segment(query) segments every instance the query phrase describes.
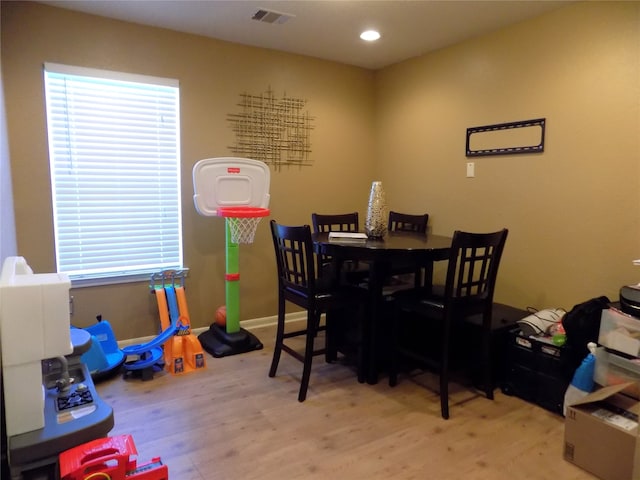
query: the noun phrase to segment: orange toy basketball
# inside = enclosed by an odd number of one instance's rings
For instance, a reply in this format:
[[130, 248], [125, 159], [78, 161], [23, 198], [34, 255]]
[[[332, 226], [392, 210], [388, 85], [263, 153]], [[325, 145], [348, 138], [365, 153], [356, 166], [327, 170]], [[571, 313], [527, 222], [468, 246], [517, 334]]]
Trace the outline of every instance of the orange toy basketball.
[[224, 305], [219, 307], [218, 307], [215, 314], [215, 323], [221, 327], [225, 327], [226, 325], [226, 306]]

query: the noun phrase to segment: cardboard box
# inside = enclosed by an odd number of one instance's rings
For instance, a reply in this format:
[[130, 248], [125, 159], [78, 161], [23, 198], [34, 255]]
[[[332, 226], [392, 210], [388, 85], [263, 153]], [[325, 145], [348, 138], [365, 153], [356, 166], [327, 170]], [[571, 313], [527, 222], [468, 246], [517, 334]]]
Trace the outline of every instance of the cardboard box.
[[626, 388], [631, 387], [632, 382], [605, 387], [590, 394], [568, 408], [565, 423], [565, 436], [564, 459], [605, 480], [640, 480], [640, 442], [638, 438], [638, 414], [640, 410], [640, 401], [620, 393]]

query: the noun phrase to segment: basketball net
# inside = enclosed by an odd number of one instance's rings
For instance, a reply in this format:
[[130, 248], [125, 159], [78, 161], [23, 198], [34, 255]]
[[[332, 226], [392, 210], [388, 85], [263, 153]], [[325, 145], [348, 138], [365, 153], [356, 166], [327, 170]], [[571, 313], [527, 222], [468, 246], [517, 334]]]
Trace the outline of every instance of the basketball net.
[[262, 217], [269, 215], [269, 209], [254, 207], [223, 207], [219, 209], [219, 215], [225, 217], [231, 237], [232, 242], [239, 244], [249, 244], [253, 243], [257, 227]]
[[249, 244], [253, 243], [257, 227], [262, 217], [249, 218], [233, 217], [228, 217], [226, 219], [230, 229], [231, 238], [234, 243], [243, 244]]

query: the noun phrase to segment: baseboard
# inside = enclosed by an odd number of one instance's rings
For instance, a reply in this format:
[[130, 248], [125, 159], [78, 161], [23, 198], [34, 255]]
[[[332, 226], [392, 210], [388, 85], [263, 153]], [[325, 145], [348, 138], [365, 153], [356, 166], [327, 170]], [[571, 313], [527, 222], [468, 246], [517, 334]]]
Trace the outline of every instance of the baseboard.
[[[264, 317], [245, 320], [240, 322], [241, 327], [247, 330], [251, 330], [264, 327], [277, 325], [277, 317], [275, 314], [274, 316]], [[145, 337], [135, 338], [118, 341], [119, 349], [130, 345], [141, 345], [149, 342], [155, 338], [154, 336], [149, 336]], [[306, 311], [303, 311], [286, 314], [285, 319], [286, 323], [298, 321], [306, 319]], [[209, 329], [209, 326], [192, 329], [192, 333], [196, 336]]]

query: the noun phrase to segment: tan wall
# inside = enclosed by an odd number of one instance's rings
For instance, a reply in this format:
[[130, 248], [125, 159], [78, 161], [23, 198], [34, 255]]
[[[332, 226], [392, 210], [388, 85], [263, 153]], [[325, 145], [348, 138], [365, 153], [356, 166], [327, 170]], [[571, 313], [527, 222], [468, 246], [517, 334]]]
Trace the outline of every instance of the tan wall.
[[[620, 285], [640, 281], [640, 271], [631, 266], [631, 259], [640, 257], [640, 43], [638, 3], [580, 3], [515, 26], [383, 70], [377, 73], [322, 61], [94, 17], [32, 3], [2, 2], [2, 62], [10, 143], [19, 254], [26, 257], [38, 273], [55, 270], [41, 64], [46, 61], [178, 78], [181, 84], [184, 239], [186, 264], [192, 269], [186, 292], [194, 327], [209, 325], [214, 309], [224, 301], [224, 243], [222, 221], [197, 216], [192, 203], [191, 168], [198, 159], [228, 154], [233, 137], [225, 115], [235, 111], [240, 92], [259, 93], [267, 89], [308, 99], [308, 111], [317, 118], [312, 136], [314, 167], [271, 171], [272, 218], [290, 224], [310, 221], [310, 212], [365, 211], [370, 180], [383, 179], [390, 208], [431, 213], [431, 231], [449, 235], [456, 229], [489, 230], [507, 226], [510, 233], [497, 291], [498, 300], [522, 307], [570, 306], [599, 294], [615, 298]], [[84, 327], [100, 312], [113, 323], [120, 339], [154, 334], [158, 327], [157, 309], [145, 283], [72, 290], [77, 308], [74, 323]], [[476, 178], [465, 179], [464, 139], [467, 127], [546, 116], [548, 120], [544, 154], [476, 158]], [[274, 265], [267, 223], [260, 225], [255, 245], [241, 247], [241, 319], [270, 316], [276, 313]]]
[[[181, 96], [182, 191], [185, 264], [191, 269], [186, 285], [187, 297], [193, 327], [203, 327], [212, 322], [215, 308], [224, 303], [224, 220], [197, 216], [192, 199], [191, 169], [198, 159], [231, 155], [229, 148], [234, 139], [226, 114], [237, 112], [240, 93], [260, 94], [270, 87], [277, 96], [287, 95], [308, 100], [307, 109], [315, 119], [311, 137], [313, 166], [271, 171], [271, 217], [286, 224], [309, 223], [313, 210], [329, 213], [350, 210], [365, 211], [374, 154], [373, 74], [367, 70], [261, 49], [244, 47], [215, 40], [90, 16], [29, 2], [2, 2], [2, 57], [16, 213], [18, 253], [26, 258], [37, 273], [55, 271], [55, 266], [42, 65], [51, 62], [174, 78], [180, 80]], [[111, 322], [119, 340], [155, 334], [159, 327], [157, 308], [145, 282], [121, 285], [72, 289], [76, 311], [71, 321], [80, 327], [92, 324], [99, 313]], [[241, 298], [241, 320], [275, 315], [277, 309], [276, 300], [275, 265], [267, 221], [261, 223], [254, 245], [240, 246]]]
[[[429, 212], [432, 232], [449, 235], [456, 229], [487, 231], [507, 226], [510, 230], [496, 293], [497, 299], [521, 307], [571, 307], [576, 303], [602, 294], [616, 300], [621, 284], [640, 282], [640, 271], [630, 260], [640, 257], [640, 2], [587, 2], [573, 5], [520, 24], [383, 70], [377, 74], [377, 174], [385, 184], [389, 203], [403, 211]], [[471, 158], [465, 158], [465, 136], [467, 127], [538, 118], [547, 118], [545, 153]], [[475, 161], [476, 178], [466, 178], [466, 161]]]
[[1, 79], [1, 72], [0, 75], [0, 266], [6, 257], [15, 255], [17, 250], [15, 228], [11, 175], [9, 159], [9, 150], [6, 125], [6, 118], [4, 104], [4, 90]]

